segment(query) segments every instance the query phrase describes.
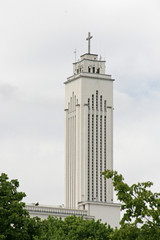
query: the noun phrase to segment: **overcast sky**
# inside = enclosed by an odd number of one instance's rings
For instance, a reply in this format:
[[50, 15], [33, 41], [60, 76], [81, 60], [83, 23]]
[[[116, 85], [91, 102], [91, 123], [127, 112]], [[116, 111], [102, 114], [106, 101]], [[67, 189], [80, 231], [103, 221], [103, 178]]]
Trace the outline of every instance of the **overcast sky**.
[[106, 73], [111, 74], [114, 79], [114, 168], [123, 174], [128, 183], [150, 180], [154, 182], [154, 190], [160, 192], [160, 65], [160, 0], [154, 0], [38, 0], [6, 0], [0, 2], [0, 171], [7, 173], [10, 179], [18, 178], [20, 185], [20, 189], [27, 194], [25, 201], [29, 203], [40, 202], [40, 204], [56, 205], [64, 203], [64, 161], [65, 143], [64, 82], [66, 78], [72, 75], [72, 64], [74, 60], [74, 50], [77, 49], [77, 58], [88, 51], [86, 39], [89, 30], [93, 36], [91, 44], [91, 52], [101, 55], [106, 61]]

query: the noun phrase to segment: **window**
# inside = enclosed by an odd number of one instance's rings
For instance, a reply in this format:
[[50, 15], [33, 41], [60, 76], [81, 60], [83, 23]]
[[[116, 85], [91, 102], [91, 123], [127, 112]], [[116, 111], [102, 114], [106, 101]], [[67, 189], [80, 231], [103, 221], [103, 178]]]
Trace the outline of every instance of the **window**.
[[[102, 114], [100, 117], [100, 174], [102, 171]], [[100, 175], [100, 201], [102, 201], [102, 175]]]
[[93, 73], [95, 73], [95, 67], [91, 68], [93, 69]]
[[98, 115], [96, 115], [96, 198], [98, 198]]
[[107, 108], [106, 104], [106, 100], [104, 100], [104, 110], [106, 113], [106, 108]]
[[97, 72], [99, 75], [100, 71], [100, 68], [97, 68]]
[[[107, 162], [106, 155], [106, 116], [104, 116], [104, 171], [106, 171], [106, 160]], [[105, 203], [107, 199], [106, 196], [106, 179], [104, 179], [104, 199]]]
[[88, 110], [90, 110], [90, 98], [88, 98]]
[[100, 97], [100, 111], [102, 111], [102, 94]]
[[88, 200], [90, 200], [90, 114], [88, 114]]
[[92, 114], [92, 200], [94, 200], [94, 114]]
[[94, 95], [92, 95], [92, 110], [94, 110]]
[[98, 112], [98, 91], [96, 91], [96, 109]]

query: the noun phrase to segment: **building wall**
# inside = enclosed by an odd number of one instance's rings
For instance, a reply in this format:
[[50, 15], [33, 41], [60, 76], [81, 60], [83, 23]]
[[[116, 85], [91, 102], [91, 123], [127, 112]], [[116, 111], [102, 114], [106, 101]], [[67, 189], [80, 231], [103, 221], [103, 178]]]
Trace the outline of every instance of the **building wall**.
[[45, 219], [49, 216], [57, 217], [61, 217], [63, 219], [68, 216], [70, 216], [74, 215], [78, 217], [84, 217], [82, 218], [90, 220], [96, 218], [93, 216], [89, 216], [87, 210], [68, 209], [63, 207], [57, 207], [42, 205], [36, 206], [32, 204], [27, 204], [25, 207], [25, 208], [29, 213], [31, 217], [35, 217], [36, 216], [40, 217], [41, 219]]
[[107, 203], [100, 203], [88, 202], [84, 203], [83, 203], [85, 207], [85, 210], [87, 210], [89, 215], [95, 216], [95, 220], [102, 219], [100, 220], [104, 223], [110, 224], [109, 225], [114, 228], [115, 227], [119, 227], [120, 217], [120, 204], [116, 204], [112, 203], [111, 204]]
[[86, 203], [79, 204], [79, 209], [73, 209], [61, 207], [46, 206], [42, 205], [36, 206], [32, 204], [27, 204], [25, 208], [29, 213], [31, 217], [35, 217], [37, 216], [41, 218], [42, 219], [47, 219], [48, 216], [59, 217], [63, 219], [68, 216], [70, 216], [74, 215], [78, 217], [82, 217], [86, 220], [90, 220], [94, 219], [96, 220], [101, 219], [102, 223], [107, 223], [113, 227], [119, 227], [119, 223], [120, 219], [119, 213], [120, 205], [118, 204], [97, 203], [85, 202]]
[[105, 75], [105, 61], [98, 60], [98, 55], [92, 54], [84, 54], [79, 62], [74, 63], [73, 76], [69, 77], [65, 83], [66, 92], [65, 99], [66, 123], [66, 138], [65, 185], [66, 194], [65, 204], [65, 208], [27, 205], [26, 208], [29, 212], [31, 217], [38, 216], [43, 219], [49, 216], [61, 217], [64, 218], [72, 215], [81, 216], [85, 219], [101, 219], [103, 223], [107, 222], [112, 227], [119, 227], [120, 213], [120, 204], [113, 204], [113, 188], [111, 180], [106, 180], [101, 176], [101, 172], [107, 169], [113, 169], [113, 80], [110, 75]]
[[77, 208], [79, 202], [91, 200], [89, 201], [113, 202], [113, 188], [110, 180], [104, 180], [100, 173], [108, 168], [113, 169], [113, 148], [112, 150], [113, 142], [113, 81], [110, 75], [91, 73], [82, 73], [74, 75], [65, 82], [66, 90], [66, 98], [65, 102], [66, 112], [66, 207], [73, 208]]

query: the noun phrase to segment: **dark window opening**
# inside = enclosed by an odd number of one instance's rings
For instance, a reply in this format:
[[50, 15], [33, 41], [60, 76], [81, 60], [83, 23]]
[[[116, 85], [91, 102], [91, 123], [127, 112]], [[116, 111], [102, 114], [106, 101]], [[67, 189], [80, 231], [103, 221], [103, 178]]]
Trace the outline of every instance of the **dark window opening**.
[[96, 92], [96, 110], [98, 110], [98, 89]]
[[106, 105], [106, 100], [104, 100], [104, 110], [106, 113], [107, 105], [106, 107], [107, 103]]
[[93, 67], [93, 73], [95, 73], [95, 67]]
[[97, 71], [98, 75], [100, 72], [100, 68], [98, 68]]
[[90, 110], [90, 99], [88, 97], [88, 110]]
[[94, 95], [92, 95], [92, 110], [94, 110]]
[[102, 94], [100, 97], [100, 109], [102, 112]]
[[91, 72], [91, 68], [89, 66], [88, 68], [88, 72]]

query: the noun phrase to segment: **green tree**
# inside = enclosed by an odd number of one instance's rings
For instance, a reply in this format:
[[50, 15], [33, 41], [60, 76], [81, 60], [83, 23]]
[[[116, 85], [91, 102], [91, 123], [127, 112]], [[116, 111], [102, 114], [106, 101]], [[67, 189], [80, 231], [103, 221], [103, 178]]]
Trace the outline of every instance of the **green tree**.
[[99, 221], [89, 220], [85, 220], [81, 217], [72, 216], [68, 216], [63, 220], [59, 218], [51, 217], [50, 217], [46, 220], [43, 221], [43, 232], [40, 238], [36, 237], [35, 240], [64, 240], [108, 240], [111, 238], [109, 237], [113, 230], [108, 225], [104, 224]]
[[17, 240], [28, 240], [33, 239], [34, 234], [35, 235], [40, 234], [40, 220], [37, 218], [31, 219], [28, 212], [25, 209], [25, 203], [21, 202], [21, 201], [26, 195], [22, 192], [18, 192], [17, 189], [19, 187], [19, 183], [18, 180], [13, 180], [9, 181], [7, 175], [3, 173], [0, 176], [0, 240], [4, 239], [8, 240], [12, 239]]
[[150, 189], [153, 184], [152, 182], [146, 182], [134, 184], [130, 186], [124, 182], [123, 176], [115, 171], [108, 170], [102, 173], [106, 179], [112, 178], [114, 188], [117, 193], [117, 197], [121, 204], [121, 208], [124, 212], [123, 216], [120, 222], [121, 226], [120, 229], [116, 229], [112, 235], [112, 239], [120, 240], [122, 239], [151, 240], [160, 239], [160, 193], [153, 193]]

